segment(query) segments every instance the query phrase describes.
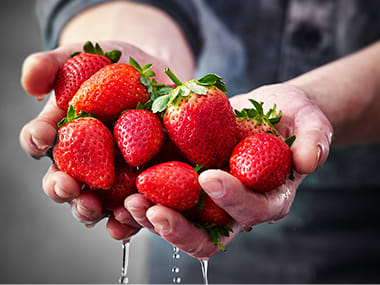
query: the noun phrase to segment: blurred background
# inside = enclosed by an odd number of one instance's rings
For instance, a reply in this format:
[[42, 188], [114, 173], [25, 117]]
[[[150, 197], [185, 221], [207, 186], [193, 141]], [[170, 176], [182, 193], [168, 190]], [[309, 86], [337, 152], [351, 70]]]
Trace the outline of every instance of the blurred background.
[[[46, 157], [36, 162], [20, 148], [18, 136], [23, 125], [37, 115], [45, 102], [40, 102], [25, 93], [20, 84], [20, 78], [23, 60], [31, 53], [40, 51], [42, 47], [40, 37], [38, 24], [34, 10], [34, 1], [26, 0], [7, 0], [1, 2], [0, 17], [0, 34], [1, 38], [0, 53], [0, 81], [1, 91], [0, 116], [1, 144], [0, 175], [1, 179], [0, 218], [0, 254], [1, 258], [0, 269], [0, 283], [116, 283], [120, 274], [121, 260], [121, 242], [112, 240], [105, 228], [105, 221], [90, 229], [75, 221], [67, 204], [56, 204], [42, 192], [41, 179], [51, 162]], [[144, 283], [144, 273], [138, 268], [144, 268], [141, 264], [144, 260], [144, 251], [148, 245], [145, 242], [147, 233], [138, 234], [143, 238], [136, 238], [131, 248], [130, 281], [134, 283]]]

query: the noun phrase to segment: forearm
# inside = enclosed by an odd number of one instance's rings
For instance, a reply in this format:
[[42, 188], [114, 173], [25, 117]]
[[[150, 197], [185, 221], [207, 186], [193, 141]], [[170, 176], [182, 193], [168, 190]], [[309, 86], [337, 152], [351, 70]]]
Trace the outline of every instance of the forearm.
[[162, 11], [153, 7], [126, 1], [116, 1], [99, 5], [82, 12], [72, 19], [65, 27], [62, 32], [60, 39], [60, 45], [76, 42], [112, 40], [123, 41], [136, 46], [155, 57], [166, 63], [182, 78], [187, 80], [193, 77], [195, 62], [192, 52], [181, 29], [172, 18]]
[[380, 132], [378, 132], [378, 126], [380, 122], [380, 42], [378, 42], [360, 51], [314, 70], [289, 81], [292, 84], [304, 89], [309, 95], [319, 106], [326, 115], [332, 124], [335, 132], [334, 143], [338, 145], [356, 143], [380, 141]]

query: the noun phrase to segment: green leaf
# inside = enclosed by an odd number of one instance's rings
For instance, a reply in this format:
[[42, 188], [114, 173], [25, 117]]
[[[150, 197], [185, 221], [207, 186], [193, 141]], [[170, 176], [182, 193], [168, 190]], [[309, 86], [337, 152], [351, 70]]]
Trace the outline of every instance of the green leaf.
[[175, 104], [176, 101], [177, 103], [177, 99], [180, 98], [181, 98], [182, 94], [183, 93], [182, 88], [178, 88], [178, 87], [174, 89], [169, 95], [170, 95], [170, 99], [168, 103], [169, 104]]
[[151, 70], [147, 71], [143, 74], [148, 78], [155, 76], [155, 72]]
[[204, 196], [207, 195], [204, 191], [203, 188], [200, 193], [200, 196], [198, 202], [195, 207], [200, 210], [202, 210], [204, 206], [205, 203]]
[[144, 104], [143, 109], [147, 110], [151, 110], [152, 108], [153, 101], [154, 100], [150, 99]]
[[157, 91], [160, 96], [169, 94], [174, 88], [171, 86], [166, 86], [168, 87], [163, 87], [157, 90]]
[[146, 64], [141, 68], [143, 72], [144, 72], [149, 69], [152, 65], [153, 64]]
[[290, 180], [294, 180], [295, 179], [294, 175], [294, 171], [292, 167], [289, 175], [288, 178]]
[[150, 86], [150, 80], [143, 74], [141, 74], [140, 79], [140, 81], [143, 85], [147, 87]]
[[105, 56], [110, 60], [111, 60], [112, 63], [114, 63], [118, 62], [121, 56], [121, 51], [117, 50], [112, 50], [107, 52], [106, 51]]
[[95, 49], [95, 54], [99, 55], [103, 55], [104, 56], [105, 54], [103, 50], [98, 43], [95, 44], [95, 48], [94, 51]]
[[211, 86], [215, 86], [223, 92], [226, 93], [227, 91], [225, 84], [222, 80], [222, 78], [215, 74], [206, 74], [206, 75], [201, 78], [202, 79], [196, 80], [202, 85], [210, 87]]
[[197, 165], [199, 166], [195, 166], [194, 169], [194, 170], [198, 172], [203, 168], [205, 167], [202, 165]]
[[77, 51], [72, 53], [71, 53], [70, 57], [73, 57], [81, 53], [82, 52]]
[[143, 73], [143, 71], [141, 67], [137, 62], [136, 60], [131, 57], [129, 57], [129, 64], [135, 68], [135, 69], [141, 73]]
[[188, 87], [189, 91], [184, 91], [187, 92], [185, 96], [186, 96], [190, 95], [190, 91], [191, 91], [197, 94], [202, 95], [206, 95], [208, 92], [208, 88], [205, 87], [196, 83], [198, 82], [196, 80], [192, 80], [187, 82], [182, 86], [180, 88]]
[[256, 101], [253, 99], [249, 99], [249, 100], [254, 106], [258, 114], [262, 115], [264, 114], [262, 106], [263, 104], [261, 101], [260, 103]]
[[[154, 79], [152, 79], [151, 84], [155, 87], [160, 88], [165, 87], [165, 84], [161, 83], [159, 83]], [[168, 87], [172, 87], [173, 88], [172, 86], [168, 86]]]
[[273, 125], [279, 123], [282, 117], [282, 112], [280, 111], [278, 115], [275, 115], [275, 117], [269, 117], [269, 120]]
[[84, 51], [88, 53], [95, 54], [95, 48], [91, 42], [89, 41], [88, 41], [84, 44], [83, 49]]
[[58, 128], [60, 128], [65, 124], [68, 122], [75, 120], [79, 118], [88, 117], [93, 117], [91, 114], [83, 111], [80, 111], [78, 114], [72, 105], [70, 105], [67, 111], [67, 114], [65, 118], [64, 118], [57, 124]]
[[285, 142], [289, 147], [291, 147], [294, 142], [296, 138], [296, 136], [294, 135], [289, 137], [285, 140]]
[[162, 112], [167, 108], [170, 98], [170, 95], [159, 96], [156, 100], [155, 99], [152, 105], [152, 111], [153, 113]]
[[138, 102], [136, 106], [136, 109], [139, 110], [144, 109], [144, 105], [140, 102]]

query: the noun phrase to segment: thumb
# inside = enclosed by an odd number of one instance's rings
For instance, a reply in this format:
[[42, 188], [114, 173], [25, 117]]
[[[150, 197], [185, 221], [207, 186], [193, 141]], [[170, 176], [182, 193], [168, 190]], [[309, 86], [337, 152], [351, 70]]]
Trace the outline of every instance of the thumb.
[[316, 169], [324, 164], [328, 156], [333, 133], [333, 129], [329, 121], [318, 107], [313, 104], [308, 104], [296, 113], [294, 117], [294, 131], [296, 138], [291, 148], [294, 169], [301, 174], [307, 174], [312, 172]]
[[26, 92], [34, 96], [40, 97], [45, 95], [50, 92], [53, 88], [55, 78], [56, 74], [65, 61], [69, 58], [71, 53], [77, 50], [82, 50], [78, 44], [74, 44], [63, 47], [58, 48], [54, 50], [45, 52], [40, 52], [29, 55], [25, 60], [22, 67], [21, 83]]

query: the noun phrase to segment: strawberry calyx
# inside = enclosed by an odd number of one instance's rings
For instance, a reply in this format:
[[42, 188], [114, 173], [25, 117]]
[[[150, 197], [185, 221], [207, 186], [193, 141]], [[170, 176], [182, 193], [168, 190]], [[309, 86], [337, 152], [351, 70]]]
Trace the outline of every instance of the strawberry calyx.
[[57, 125], [58, 125], [58, 128], [60, 128], [65, 124], [68, 122], [81, 118], [86, 117], [93, 117], [91, 114], [83, 111], [80, 111], [78, 114], [72, 105], [70, 105], [67, 111], [67, 116], [62, 119]]
[[202, 229], [206, 230], [210, 238], [211, 242], [225, 252], [227, 251], [225, 247], [223, 246], [219, 240], [219, 238], [223, 236], [225, 237], [229, 237], [229, 233], [234, 231], [229, 227], [227, 226], [218, 226], [214, 223], [208, 223], [204, 224], [194, 223], [196, 227]]
[[[97, 55], [101, 55], [106, 57], [113, 63], [117, 63], [121, 56], [121, 51], [117, 50], [113, 50], [106, 52], [102, 49], [98, 43], [95, 43], [95, 47], [90, 41], [88, 41], [84, 44], [83, 49], [85, 53], [88, 53]], [[74, 57], [76, 55], [82, 53], [80, 52], [73, 52], [70, 57]]]
[[222, 80], [222, 78], [215, 74], [208, 74], [204, 76], [200, 79], [193, 79], [184, 83], [181, 82], [169, 68], [165, 68], [165, 72], [168, 76], [173, 82], [176, 86], [176, 88], [171, 88], [169, 87], [161, 92], [159, 97], [154, 100], [152, 105], [152, 109], [153, 113], [162, 112], [166, 110], [169, 105], [175, 105], [179, 103], [183, 98], [188, 98], [193, 94], [206, 95], [211, 87], [216, 87], [226, 94], [227, 90], [225, 84]]
[[140, 66], [140, 65], [134, 58], [130, 57], [129, 58], [129, 65], [130, 65], [136, 69], [141, 74], [140, 77], [140, 82], [147, 88], [147, 92], [149, 93], [151, 97], [150, 98], [144, 105], [140, 104], [138, 108], [143, 109], [150, 110], [152, 106], [153, 101], [160, 96], [161, 96], [163, 91], [165, 90], [166, 95], [165, 84], [161, 84], [157, 82], [154, 78], [150, 79], [155, 76], [155, 71], [151, 70], [152, 64], [145, 64], [144, 66]]
[[[216, 245], [225, 252], [226, 248], [220, 243], [219, 238], [223, 236], [228, 237], [229, 237], [229, 232], [233, 232], [233, 231], [230, 227], [225, 225], [221, 226], [216, 225], [216, 223], [205, 223], [195, 222], [194, 220], [194, 225], [198, 228], [206, 230], [206, 231], [210, 238], [211, 242], [215, 245]], [[207, 195], [206, 192], [202, 189], [201, 188], [200, 196], [198, 202], [195, 207], [200, 210], [202, 210], [205, 204], [205, 198], [203, 198]]]
[[280, 110], [277, 114], [276, 106], [277, 108], [276, 104], [266, 113], [264, 113], [262, 105], [263, 105], [263, 102], [258, 102], [253, 99], [249, 99], [249, 100], [253, 106], [253, 108], [245, 108], [239, 111], [240, 110], [234, 110], [236, 118], [242, 120], [248, 119], [250, 120], [254, 120], [256, 123], [256, 125], [261, 125], [259, 124], [265, 123], [269, 125], [273, 131], [275, 135], [279, 136], [278, 132], [274, 126], [276, 124], [280, 121], [282, 116], [282, 112]]
[[[289, 147], [290, 148], [296, 139], [296, 137], [297, 136], [293, 135], [289, 137], [284, 140], [285, 142]], [[293, 180], [295, 179], [293, 166], [290, 171], [290, 173], [288, 177], [289, 180]]]

